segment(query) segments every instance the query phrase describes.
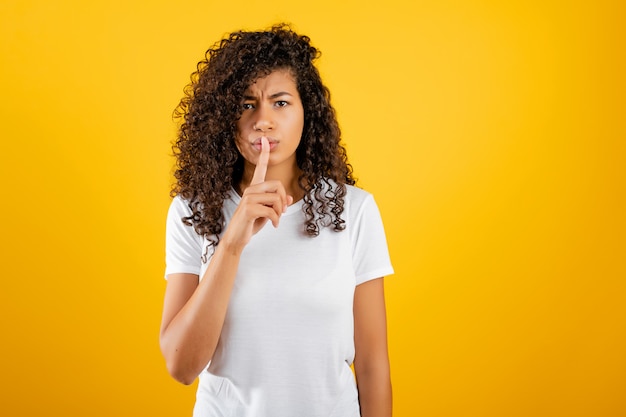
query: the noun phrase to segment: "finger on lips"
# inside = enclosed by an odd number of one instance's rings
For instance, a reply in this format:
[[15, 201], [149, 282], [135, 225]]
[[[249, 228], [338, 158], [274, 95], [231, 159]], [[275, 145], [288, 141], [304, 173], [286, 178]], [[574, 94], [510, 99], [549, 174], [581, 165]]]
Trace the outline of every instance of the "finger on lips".
[[270, 155], [270, 147], [268, 139], [265, 137], [261, 137], [261, 150], [257, 164], [250, 185], [254, 185], [259, 184], [264, 182]]
[[[282, 185], [279, 181], [265, 181], [270, 155], [270, 146], [269, 141], [264, 135], [261, 139], [261, 150], [259, 156], [250, 185], [251, 186], [262, 184], [262, 193], [274, 193], [278, 196], [278, 200], [270, 201], [256, 201], [259, 203], [272, 208], [279, 216], [286, 211], [288, 206], [293, 202], [293, 198], [285, 193], [284, 187]], [[272, 218], [272, 223], [277, 227], [278, 218], [274, 219]]]

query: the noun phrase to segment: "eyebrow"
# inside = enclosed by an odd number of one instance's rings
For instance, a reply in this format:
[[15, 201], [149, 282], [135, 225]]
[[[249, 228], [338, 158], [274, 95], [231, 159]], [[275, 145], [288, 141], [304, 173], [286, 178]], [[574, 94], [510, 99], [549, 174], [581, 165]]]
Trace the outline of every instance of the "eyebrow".
[[[294, 96], [290, 93], [285, 91], [280, 91], [269, 96], [269, 99], [275, 99], [285, 95], [292, 97]], [[255, 96], [245, 95], [243, 96], [244, 100], [255, 100], [256, 98]]]

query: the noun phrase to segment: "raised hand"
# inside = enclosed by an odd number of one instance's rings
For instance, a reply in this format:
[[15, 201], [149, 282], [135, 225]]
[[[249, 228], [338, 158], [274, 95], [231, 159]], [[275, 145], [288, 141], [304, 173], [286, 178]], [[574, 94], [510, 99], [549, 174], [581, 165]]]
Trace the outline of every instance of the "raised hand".
[[267, 172], [270, 154], [270, 146], [267, 137], [261, 137], [261, 150], [250, 185], [244, 191], [240, 203], [233, 216], [222, 239], [222, 242], [232, 245], [236, 248], [241, 249], [250, 241], [251, 237], [259, 231], [267, 222], [271, 221], [274, 227], [278, 227], [280, 218], [293, 199], [287, 195], [283, 184], [279, 181], [266, 181], [265, 177]]

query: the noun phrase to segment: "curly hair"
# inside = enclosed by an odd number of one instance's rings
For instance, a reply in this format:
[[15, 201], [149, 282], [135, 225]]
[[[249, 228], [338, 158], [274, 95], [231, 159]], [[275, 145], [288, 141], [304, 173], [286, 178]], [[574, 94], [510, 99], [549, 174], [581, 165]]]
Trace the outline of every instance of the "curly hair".
[[197, 233], [206, 237], [212, 245], [217, 245], [225, 224], [222, 209], [224, 200], [242, 178], [244, 161], [235, 144], [236, 124], [241, 115], [244, 92], [254, 81], [276, 70], [288, 70], [294, 77], [304, 110], [304, 124], [302, 136], [296, 152], [296, 162], [301, 172], [298, 182], [304, 191], [303, 210], [305, 215], [304, 232], [310, 236], [318, 236], [321, 227], [332, 227], [336, 231], [345, 230], [345, 221], [341, 218], [346, 190], [345, 184], [355, 185], [351, 166], [348, 162], [345, 148], [340, 142], [340, 131], [334, 110], [330, 103], [330, 94], [313, 63], [320, 55], [307, 36], [298, 35], [287, 24], [279, 24], [266, 31], [254, 32], [239, 31], [232, 33], [208, 49], [191, 77], [191, 82], [184, 88], [185, 95], [173, 113], [182, 122], [173, 149], [176, 159], [175, 182], [170, 195], [179, 195], [187, 201], [192, 214], [181, 219], [186, 225], [192, 225]]

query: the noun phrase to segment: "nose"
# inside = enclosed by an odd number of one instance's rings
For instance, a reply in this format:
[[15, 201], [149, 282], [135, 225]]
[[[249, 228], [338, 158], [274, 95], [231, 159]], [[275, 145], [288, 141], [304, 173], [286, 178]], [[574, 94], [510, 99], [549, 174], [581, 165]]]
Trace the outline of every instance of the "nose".
[[265, 105], [260, 105], [257, 109], [253, 125], [253, 129], [256, 131], [266, 132], [264, 131], [272, 130], [274, 126], [274, 122], [271, 116], [271, 110]]

